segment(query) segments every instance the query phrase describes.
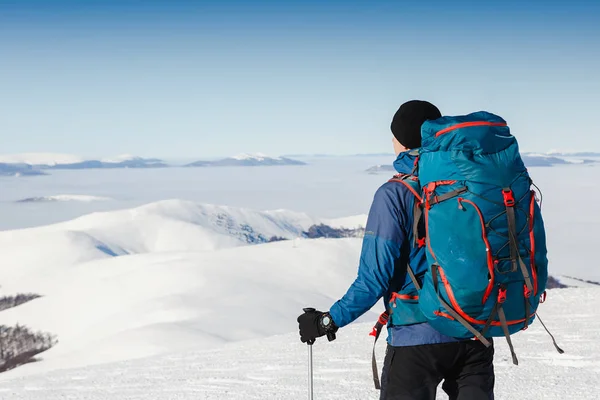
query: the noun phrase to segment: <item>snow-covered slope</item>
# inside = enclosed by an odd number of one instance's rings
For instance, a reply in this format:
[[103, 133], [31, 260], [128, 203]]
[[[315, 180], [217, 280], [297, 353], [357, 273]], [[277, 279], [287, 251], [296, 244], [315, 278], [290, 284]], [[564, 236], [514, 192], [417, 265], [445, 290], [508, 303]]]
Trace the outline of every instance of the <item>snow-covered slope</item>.
[[242, 154], [220, 160], [212, 161], [199, 161], [186, 165], [188, 167], [206, 167], [229, 166], [272, 166], [295, 165], [305, 165], [305, 162], [283, 157], [270, 157], [261, 153], [256, 154]]
[[[304, 240], [280, 242], [205, 253], [167, 252], [132, 255], [120, 257], [100, 257], [88, 262], [80, 262], [93, 245], [80, 238], [80, 246], [72, 246], [79, 259], [65, 260], [50, 256], [55, 248], [36, 247], [36, 255], [31, 256], [38, 264], [35, 269], [16, 272], [19, 276], [18, 284], [6, 279], [8, 272], [2, 270], [3, 293], [15, 293], [15, 287], [23, 288], [45, 296], [0, 314], [0, 324], [22, 323], [34, 329], [52, 332], [58, 336], [59, 344], [43, 354], [44, 362], [18, 367], [17, 374], [133, 358], [182, 350], [190, 347], [205, 348], [229, 342], [289, 332], [295, 329], [295, 314], [308, 303], [327, 308], [343, 292], [355, 277], [361, 239]], [[3, 257], [3, 265], [10, 259]], [[13, 263], [10, 268], [20, 268]]]
[[[268, 211], [259, 211], [224, 206], [210, 205], [178, 200], [167, 200], [132, 209], [90, 214], [71, 221], [43, 227], [0, 232], [0, 247], [4, 249], [0, 254], [0, 284], [5, 291], [15, 285], [14, 290], [28, 290], [29, 282], [25, 280], [29, 271], [47, 271], [49, 262], [62, 265], [71, 265], [82, 262], [129, 254], [168, 252], [201, 252], [245, 245], [269, 242], [273, 237], [292, 239], [299, 237], [312, 225], [326, 221], [303, 214], [284, 210]], [[35, 245], [36, 253], [30, 250]]]
[[[135, 209], [93, 214], [68, 222], [37, 228], [0, 232], [0, 295], [12, 295], [23, 292], [32, 292], [44, 296], [23, 305], [0, 312], [0, 324], [13, 325], [19, 322], [35, 330], [42, 330], [58, 335], [59, 344], [44, 354], [44, 362], [19, 367], [17, 373], [133, 358], [184, 349], [190, 346], [207, 347], [238, 340], [261, 337], [294, 330], [294, 320], [287, 317], [308, 301], [325, 307], [341, 295], [355, 276], [361, 239], [319, 240], [295, 240], [312, 225], [323, 222], [353, 228], [360, 226], [363, 216], [332, 220], [323, 220], [284, 210], [265, 212], [173, 200], [149, 204]], [[272, 237], [294, 239], [255, 246], [247, 245], [269, 242]]]
[[[93, 400], [131, 400], [164, 399], [190, 400], [203, 399], [259, 400], [300, 399], [307, 398], [307, 346], [299, 341], [297, 332], [275, 337], [231, 344], [211, 350], [189, 350], [156, 357], [82, 368], [52, 372], [38, 376], [18, 377], [15, 373], [1, 374], [0, 397], [17, 400], [61, 400], [67, 398]], [[526, 331], [512, 337], [520, 363], [518, 367], [512, 364], [506, 342], [501, 337], [496, 340], [495, 363], [496, 380], [495, 395], [497, 400], [524, 398], [532, 400], [597, 400], [600, 396], [600, 389], [597, 383], [600, 372], [600, 354], [597, 347], [600, 342], [600, 321], [597, 317], [597, 311], [600, 307], [600, 289], [556, 289], [551, 291], [540, 312], [544, 321], [555, 335], [565, 354], [560, 355], [554, 349], [547, 335], [539, 323], [535, 323]], [[314, 346], [314, 399], [342, 400], [355, 399], [378, 399], [379, 392], [373, 388], [370, 364], [372, 337], [368, 336], [372, 323], [357, 323], [344, 328], [338, 332], [338, 338], [330, 343], [320, 338]], [[381, 369], [384, 353], [384, 334], [377, 347], [378, 365]], [[291, 311], [282, 318], [295, 321], [296, 313]], [[447, 399], [439, 389], [437, 399]]]
[[584, 288], [593, 287], [600, 288], [600, 283], [599, 281], [583, 279], [577, 277], [560, 275], [562, 276], [556, 277], [557, 281], [562, 284], [571, 287], [575, 287]]

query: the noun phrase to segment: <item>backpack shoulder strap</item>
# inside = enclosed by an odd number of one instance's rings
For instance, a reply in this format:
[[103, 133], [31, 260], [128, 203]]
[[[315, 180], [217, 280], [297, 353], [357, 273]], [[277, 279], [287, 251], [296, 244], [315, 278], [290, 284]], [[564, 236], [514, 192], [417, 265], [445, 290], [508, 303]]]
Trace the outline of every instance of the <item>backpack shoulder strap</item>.
[[421, 194], [421, 187], [420, 182], [417, 176], [409, 174], [396, 174], [388, 182], [398, 182], [404, 185], [412, 192], [416, 199], [413, 212], [413, 243], [419, 247], [423, 247], [425, 244], [425, 237], [419, 237], [419, 225], [423, 215], [423, 200]]
[[418, 177], [413, 175], [407, 174], [401, 174], [401, 173], [393, 176], [388, 182], [398, 182], [404, 184], [415, 196], [418, 202], [422, 202], [421, 191], [421, 186]]

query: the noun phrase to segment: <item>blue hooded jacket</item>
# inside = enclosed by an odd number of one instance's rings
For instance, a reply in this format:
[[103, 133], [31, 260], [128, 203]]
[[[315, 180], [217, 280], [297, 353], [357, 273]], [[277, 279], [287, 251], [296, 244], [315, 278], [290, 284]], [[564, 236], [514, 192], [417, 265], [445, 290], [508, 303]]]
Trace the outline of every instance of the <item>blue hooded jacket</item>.
[[[416, 300], [410, 300], [410, 293], [417, 294], [408, 274], [406, 265], [409, 264], [417, 276], [424, 272], [427, 268], [425, 249], [413, 245], [413, 218], [415, 197], [405, 185], [399, 182], [386, 182], [376, 192], [370, 209], [362, 245], [358, 275], [343, 297], [331, 306], [329, 311], [334, 322], [340, 328], [352, 322], [372, 308], [379, 299], [383, 297], [385, 309], [393, 311], [388, 324], [388, 343], [393, 346], [408, 346], [450, 342], [459, 340], [442, 334], [428, 324], [420, 311]], [[393, 165], [399, 173], [411, 174], [416, 156], [407, 151], [399, 154]], [[407, 300], [400, 300], [397, 293], [402, 293]]]

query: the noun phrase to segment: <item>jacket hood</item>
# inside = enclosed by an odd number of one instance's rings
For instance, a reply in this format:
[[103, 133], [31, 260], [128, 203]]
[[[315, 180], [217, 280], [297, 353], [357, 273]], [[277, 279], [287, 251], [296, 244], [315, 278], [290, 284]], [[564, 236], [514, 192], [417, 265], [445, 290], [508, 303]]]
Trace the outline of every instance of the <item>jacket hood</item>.
[[[416, 160], [418, 155], [418, 150], [408, 150], [399, 154], [393, 164], [394, 167], [397, 172], [405, 174], [411, 174]], [[417, 173], [415, 170], [415, 176]]]

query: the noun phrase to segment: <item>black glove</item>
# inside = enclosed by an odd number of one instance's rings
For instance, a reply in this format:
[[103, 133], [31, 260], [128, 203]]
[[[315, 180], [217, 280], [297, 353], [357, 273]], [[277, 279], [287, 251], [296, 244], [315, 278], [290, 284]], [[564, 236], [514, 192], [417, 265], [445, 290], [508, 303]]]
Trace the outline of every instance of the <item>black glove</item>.
[[298, 317], [299, 329], [301, 340], [304, 343], [313, 344], [316, 338], [327, 335], [330, 342], [335, 339], [335, 332], [337, 332], [338, 328], [333, 321], [329, 313], [318, 311], [312, 308], [305, 308], [304, 313]]

